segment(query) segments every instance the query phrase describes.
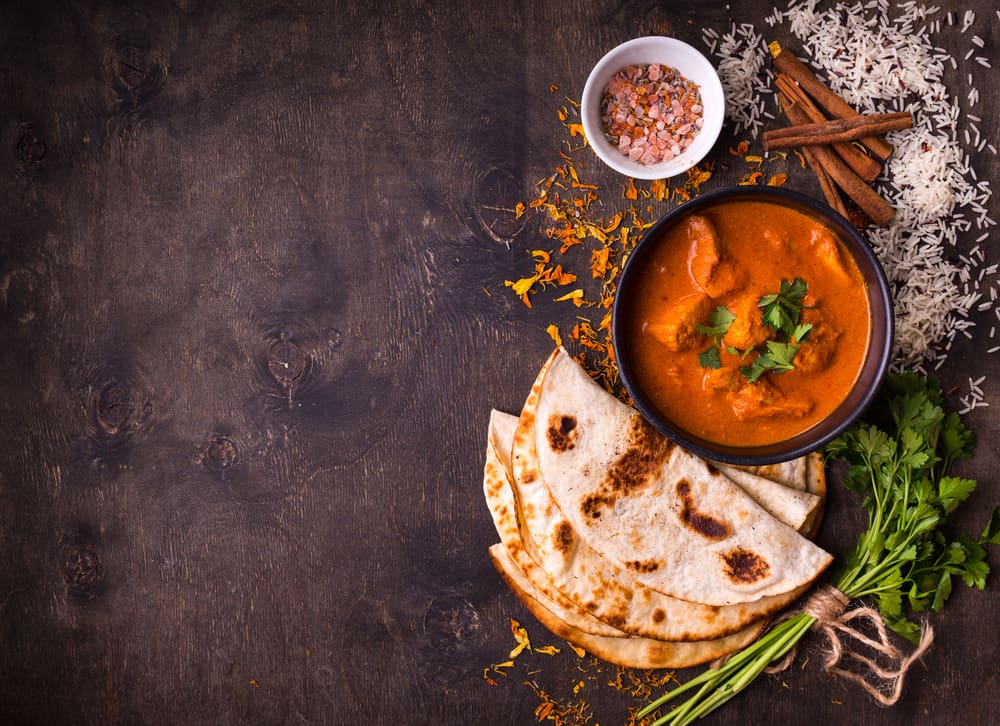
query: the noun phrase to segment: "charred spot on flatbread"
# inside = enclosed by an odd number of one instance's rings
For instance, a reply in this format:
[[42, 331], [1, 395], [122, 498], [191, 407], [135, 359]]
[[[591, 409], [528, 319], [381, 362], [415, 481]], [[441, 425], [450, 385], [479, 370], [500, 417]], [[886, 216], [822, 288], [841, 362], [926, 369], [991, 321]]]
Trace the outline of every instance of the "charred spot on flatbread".
[[567, 521], [562, 521], [557, 526], [555, 532], [554, 543], [558, 550], [564, 553], [570, 552], [574, 544], [575, 538], [572, 526]]
[[610, 466], [597, 492], [585, 498], [582, 504], [583, 513], [590, 519], [596, 519], [601, 516], [600, 507], [613, 507], [619, 497], [627, 496], [646, 485], [658, 474], [673, 448], [672, 442], [660, 434], [640, 417], [634, 416], [631, 420], [631, 429], [627, 447]]
[[752, 584], [760, 581], [768, 577], [770, 573], [770, 566], [768, 562], [756, 553], [742, 548], [736, 548], [724, 554], [723, 559], [726, 564], [726, 575], [734, 582], [740, 584]]
[[568, 451], [574, 448], [578, 433], [576, 416], [556, 414], [550, 417], [546, 433], [550, 448], [554, 451], [559, 453]]
[[683, 504], [679, 516], [683, 524], [693, 531], [711, 540], [722, 540], [729, 536], [730, 528], [725, 522], [709, 515], [697, 511], [691, 491], [691, 483], [683, 478], [677, 485], [676, 490]]
[[612, 507], [616, 499], [607, 495], [595, 494], [587, 497], [583, 500], [582, 507], [583, 513], [590, 519], [597, 519], [601, 517], [603, 507]]
[[656, 571], [660, 568], [661, 564], [660, 562], [653, 560], [632, 560], [624, 563], [628, 568], [636, 572], [649, 574]]
[[655, 608], [652, 614], [652, 618], [655, 623], [662, 623], [666, 618], [666, 613], [660, 608]]

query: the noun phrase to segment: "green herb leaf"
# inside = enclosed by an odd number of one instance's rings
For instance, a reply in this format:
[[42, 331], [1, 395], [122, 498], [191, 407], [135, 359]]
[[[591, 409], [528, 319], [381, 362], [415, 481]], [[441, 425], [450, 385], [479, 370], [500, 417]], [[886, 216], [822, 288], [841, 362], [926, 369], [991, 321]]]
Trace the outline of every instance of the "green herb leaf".
[[731, 325], [735, 320], [736, 316], [724, 306], [720, 305], [710, 313], [706, 324], [696, 324], [695, 328], [699, 332], [709, 337], [716, 338], [721, 338], [728, 330]]
[[762, 296], [758, 301], [758, 307], [763, 308], [763, 319], [765, 324], [777, 331], [784, 333], [786, 342], [794, 338], [795, 328], [798, 324], [801, 311], [803, 307], [802, 302], [807, 290], [806, 282], [800, 278], [796, 278], [792, 281], [782, 279], [779, 293]]
[[767, 352], [759, 354], [752, 362], [750, 366], [744, 366], [740, 368], [741, 373], [747, 378], [748, 382], [754, 382], [767, 372], [782, 373], [794, 369], [793, 359], [799, 349], [797, 345], [768, 340], [766, 345]]
[[698, 356], [699, 363], [703, 368], [718, 369], [722, 367], [719, 350], [717, 347], [713, 346]]
[[993, 510], [989, 520], [982, 534], [978, 540], [980, 544], [990, 543], [991, 544], [1000, 545], [1000, 506]]
[[967, 499], [973, 492], [977, 485], [975, 480], [953, 477], [943, 477], [938, 484], [938, 495], [942, 502], [945, 512], [949, 514], [955, 510], [959, 504]]
[[796, 326], [791, 337], [791, 340], [797, 343], [802, 343], [807, 342], [810, 332], [814, 327], [812, 323], [806, 323], [804, 324], [800, 324]]

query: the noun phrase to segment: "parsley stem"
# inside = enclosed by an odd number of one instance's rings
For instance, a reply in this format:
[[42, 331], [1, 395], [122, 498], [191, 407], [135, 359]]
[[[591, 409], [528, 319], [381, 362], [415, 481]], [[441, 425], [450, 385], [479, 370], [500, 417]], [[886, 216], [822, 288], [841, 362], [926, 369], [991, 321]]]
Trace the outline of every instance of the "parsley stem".
[[799, 612], [774, 627], [745, 649], [717, 668], [709, 670], [644, 707], [636, 716], [641, 719], [671, 699], [699, 685], [699, 690], [684, 703], [659, 718], [652, 726], [667, 724], [682, 726], [706, 715], [725, 703], [752, 683], [772, 662], [785, 656], [801, 639], [816, 620], [805, 612]]

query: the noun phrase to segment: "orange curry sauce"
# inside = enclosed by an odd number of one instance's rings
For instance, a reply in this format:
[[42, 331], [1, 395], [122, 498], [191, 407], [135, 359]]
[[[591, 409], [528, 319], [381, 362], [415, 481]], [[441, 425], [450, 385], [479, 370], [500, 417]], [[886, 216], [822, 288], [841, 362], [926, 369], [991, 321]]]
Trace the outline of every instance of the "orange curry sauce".
[[[665, 232], [650, 252], [637, 279], [629, 333], [636, 373], [647, 396], [674, 423], [694, 436], [731, 446], [760, 446], [782, 441], [803, 432], [831, 413], [845, 398], [863, 364], [870, 333], [870, 313], [864, 281], [853, 259], [831, 230], [805, 214], [781, 205], [748, 201], [724, 202], [684, 219]], [[775, 333], [764, 325], [758, 301], [762, 296], [779, 292], [782, 280], [803, 279], [808, 286], [801, 321], [815, 325], [794, 359], [796, 369], [782, 373], [768, 372], [752, 384], [737, 369], [750, 364], [753, 356], [741, 357], [725, 350], [730, 346], [744, 351], [756, 345], [758, 352]], [[709, 314], [721, 304], [737, 316], [725, 335], [720, 353], [722, 369], [703, 368], [698, 356], [714, 344], [713, 339], [694, 330], [695, 323], [707, 324]]]

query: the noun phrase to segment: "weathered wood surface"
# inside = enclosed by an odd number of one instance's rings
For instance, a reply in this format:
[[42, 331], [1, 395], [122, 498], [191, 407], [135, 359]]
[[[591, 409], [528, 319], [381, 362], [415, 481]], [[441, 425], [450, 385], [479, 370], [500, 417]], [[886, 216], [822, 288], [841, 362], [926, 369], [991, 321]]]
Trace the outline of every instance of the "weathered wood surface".
[[[661, 31], [699, 45], [701, 26], [760, 21], [771, 4], [603, 2], [216, 3], [176, 2], [6, 4], [0, 19], [0, 177], [3, 235], [0, 239], [0, 437], [0, 713], [9, 724], [174, 723], [205, 724], [532, 724], [538, 700], [519, 676], [490, 687], [481, 673], [513, 647], [508, 618], [519, 618], [539, 642], [551, 642], [500, 581], [485, 552], [496, 538], [479, 488], [489, 408], [516, 411], [551, 344], [544, 326], [573, 320], [566, 303], [526, 309], [501, 284], [526, 270], [523, 239], [537, 230], [489, 207], [510, 207], [556, 166], [565, 130], [555, 116], [563, 94], [579, 99], [588, 69], [606, 49], [633, 36]], [[932, 616], [938, 640], [894, 709], [882, 710], [856, 688], [823, 676], [814, 651], [806, 667], [760, 681], [712, 723], [989, 724], [1000, 707], [1000, 586], [984, 592], [957, 591], [944, 613]], [[965, 472], [983, 483], [966, 519], [977, 528], [998, 497], [996, 440], [1000, 419], [991, 407], [971, 415], [981, 449]], [[855, 503], [834, 487], [822, 543], [841, 552], [859, 531]], [[631, 698], [592, 681], [585, 690], [600, 724], [624, 722]], [[567, 651], [556, 657], [537, 656], [539, 686], [564, 690], [578, 671]], [[970, 344], [940, 372], [946, 382], [962, 383], [983, 347]], [[995, 75], [976, 67], [983, 119], [998, 116]], [[726, 167], [730, 134], [720, 142], [713, 188], [733, 183], [742, 170]], [[998, 179], [996, 155], [973, 159], [981, 178]], [[613, 191], [622, 181], [593, 162], [587, 173]], [[792, 185], [818, 196], [812, 176], [794, 169]], [[975, 372], [997, 374], [996, 360], [978, 360]], [[991, 16], [992, 0], [962, 4]], [[985, 53], [998, 64], [995, 32]]]

